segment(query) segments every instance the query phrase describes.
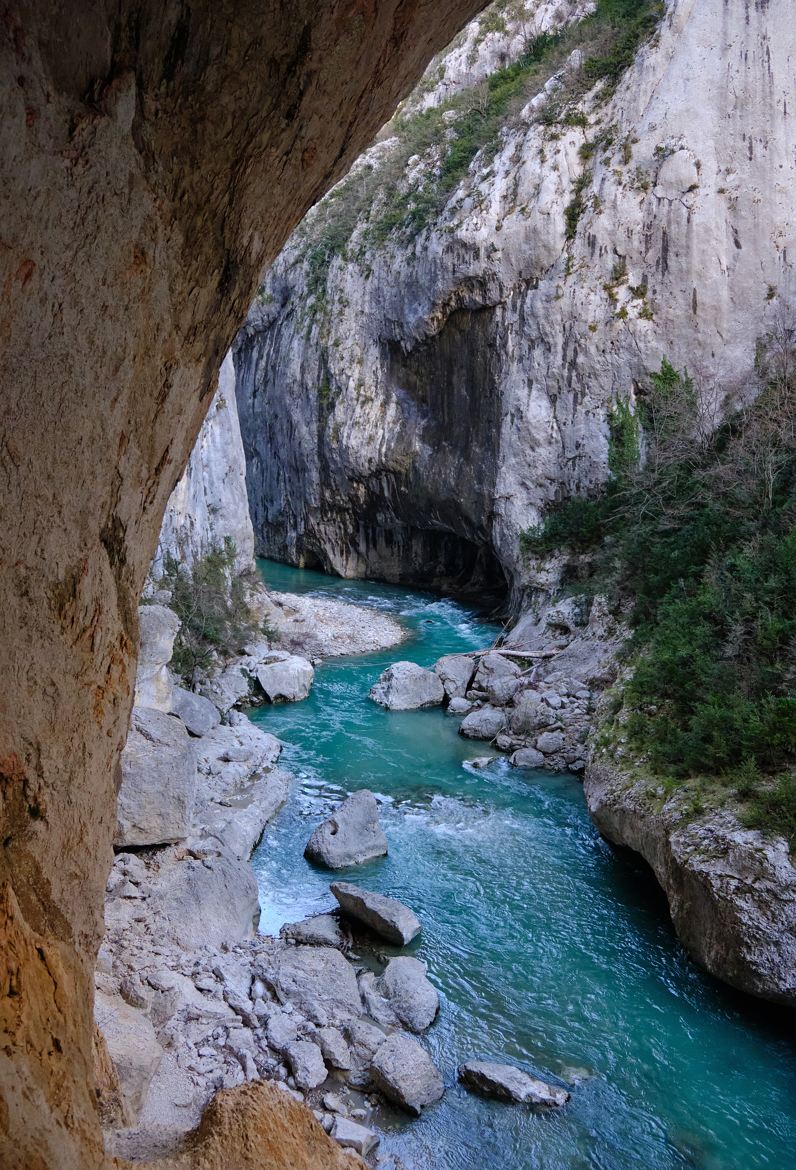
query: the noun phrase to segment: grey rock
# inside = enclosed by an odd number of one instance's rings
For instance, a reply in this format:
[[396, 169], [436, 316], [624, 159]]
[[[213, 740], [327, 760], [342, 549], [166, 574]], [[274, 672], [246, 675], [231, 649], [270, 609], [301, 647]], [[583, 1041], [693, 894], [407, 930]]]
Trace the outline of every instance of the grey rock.
[[226, 715], [229, 711], [249, 698], [252, 684], [250, 678], [240, 664], [231, 664], [223, 669], [220, 673], [202, 682], [201, 693], [211, 701], [221, 713]]
[[272, 703], [283, 701], [291, 702], [305, 699], [309, 694], [314, 677], [314, 669], [308, 660], [299, 656], [291, 655], [284, 659], [261, 665], [256, 669], [256, 677], [266, 696]]
[[403, 710], [418, 709], [441, 705], [445, 697], [445, 691], [441, 680], [434, 672], [427, 670], [412, 662], [402, 661], [392, 665], [385, 670], [368, 695], [373, 701], [391, 710]]
[[359, 1016], [362, 1011], [362, 1003], [354, 969], [338, 951], [330, 947], [296, 946], [287, 948], [276, 957], [275, 965], [270, 974], [270, 980], [282, 1001], [291, 1003], [319, 1027], [339, 1025]]
[[206, 946], [219, 947], [233, 944], [253, 936], [260, 911], [257, 881], [249, 864], [222, 848], [205, 849], [197, 842], [196, 856], [180, 857], [174, 848], [162, 856], [158, 873], [153, 876], [149, 898], [150, 914], [164, 937], [186, 949]]
[[147, 604], [139, 606], [139, 653], [135, 687], [135, 706], [157, 709], [165, 713], [170, 710], [172, 694], [172, 678], [167, 668], [172, 656], [174, 642], [180, 626], [180, 619], [174, 611], [162, 604]]
[[336, 1116], [331, 1131], [331, 1136], [341, 1147], [353, 1150], [362, 1156], [366, 1156], [378, 1146], [380, 1139], [375, 1132], [347, 1118]]
[[520, 668], [513, 660], [502, 655], [495, 650], [480, 657], [472, 685], [476, 689], [486, 691], [500, 678], [517, 678], [522, 673]]
[[464, 718], [460, 727], [460, 734], [467, 738], [486, 740], [492, 740], [507, 726], [507, 716], [503, 710], [488, 705], [473, 711]]
[[534, 692], [517, 695], [510, 718], [510, 728], [512, 733], [519, 736], [530, 736], [554, 723], [556, 718], [551, 709], [540, 701], [539, 696]]
[[351, 1053], [343, 1035], [338, 1029], [329, 1026], [318, 1029], [318, 1039], [321, 1051], [328, 1066], [342, 1070], [347, 1070], [351, 1068]]
[[427, 968], [425, 963], [413, 957], [401, 956], [391, 959], [381, 977], [368, 972], [359, 980], [362, 993], [371, 1015], [384, 1025], [402, 1025], [417, 1034], [427, 1029], [435, 1019], [439, 1009], [439, 995], [427, 977]]
[[396, 945], [406, 945], [420, 933], [421, 925], [414, 913], [400, 901], [346, 882], [334, 882], [330, 887], [344, 914], [368, 927], [385, 940]]
[[180, 841], [189, 835], [195, 798], [197, 774], [194, 750], [185, 728], [179, 720], [153, 708], [135, 708], [128, 737], [120, 759], [122, 780], [117, 803], [117, 827], [115, 841], [117, 845], [152, 845]]
[[287, 1046], [298, 1039], [298, 1026], [296, 1022], [283, 1012], [276, 1012], [269, 1017], [266, 1027], [266, 1035], [269, 1046], [280, 1054], [285, 1052]]
[[220, 722], [220, 714], [215, 705], [208, 698], [175, 685], [172, 692], [172, 713], [178, 716], [192, 735], [199, 737], [205, 735], [214, 729]]
[[508, 1101], [552, 1107], [562, 1107], [570, 1098], [569, 1092], [562, 1088], [548, 1084], [511, 1065], [485, 1061], [470, 1061], [459, 1067], [459, 1080], [467, 1087], [482, 1095]]
[[463, 699], [470, 685], [475, 668], [475, 662], [472, 656], [460, 654], [445, 655], [438, 660], [434, 667], [435, 672], [442, 682], [448, 700]]
[[546, 755], [553, 754], [562, 750], [565, 744], [565, 735], [561, 732], [554, 732], [552, 731], [543, 733], [537, 737], [535, 745], [538, 750]]
[[321, 1085], [327, 1079], [327, 1071], [320, 1048], [309, 1040], [297, 1040], [290, 1043], [285, 1047], [284, 1054], [294, 1077], [297, 1088], [305, 1092]]
[[158, 1042], [153, 1025], [145, 1016], [118, 996], [96, 992], [94, 1004], [95, 1019], [107, 1045], [108, 1052], [118, 1077], [121, 1095], [131, 1121], [136, 1121], [144, 1105], [149, 1087], [163, 1056], [163, 1050]]
[[518, 678], [510, 676], [495, 676], [487, 685], [486, 692], [489, 703], [496, 706], [502, 706], [508, 704], [516, 694], [521, 684]]
[[453, 698], [450, 702], [447, 708], [447, 712], [452, 715], [466, 715], [473, 710], [473, 704], [465, 698]]
[[336, 919], [331, 915], [323, 914], [314, 916], [299, 922], [284, 925], [280, 930], [280, 936], [298, 943], [311, 946], [326, 946], [342, 949], [346, 944], [346, 937]]
[[533, 748], [525, 747], [514, 752], [510, 758], [510, 762], [514, 767], [537, 768], [543, 767], [545, 763], [545, 757], [541, 752]]
[[332, 869], [354, 866], [387, 854], [387, 840], [379, 822], [377, 801], [371, 792], [363, 789], [352, 794], [336, 809], [330, 817], [313, 831], [305, 849], [305, 856]]
[[414, 1039], [404, 1034], [394, 1033], [377, 1049], [371, 1064], [371, 1073], [374, 1085], [386, 1098], [412, 1114], [419, 1115], [423, 1108], [441, 1099], [444, 1094], [444, 1084], [440, 1073], [423, 1047]]

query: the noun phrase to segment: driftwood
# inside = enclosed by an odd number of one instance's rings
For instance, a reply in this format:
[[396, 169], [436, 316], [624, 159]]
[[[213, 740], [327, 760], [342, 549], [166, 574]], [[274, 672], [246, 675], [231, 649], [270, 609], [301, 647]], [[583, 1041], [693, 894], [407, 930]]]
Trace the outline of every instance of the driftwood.
[[498, 647], [490, 647], [483, 650], [464, 652], [466, 656], [475, 657], [480, 657], [492, 652], [500, 654], [506, 657], [512, 657], [530, 660], [543, 660], [552, 658], [563, 651], [559, 650], [561, 649], [548, 651], [516, 651], [508, 650]]

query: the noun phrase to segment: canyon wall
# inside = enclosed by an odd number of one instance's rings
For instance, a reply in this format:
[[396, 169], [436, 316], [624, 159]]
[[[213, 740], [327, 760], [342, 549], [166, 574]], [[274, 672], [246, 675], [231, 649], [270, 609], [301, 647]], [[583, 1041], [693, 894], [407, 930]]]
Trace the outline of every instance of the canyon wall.
[[[609, 412], [617, 400], [633, 402], [664, 358], [689, 371], [716, 404], [753, 386], [757, 342], [793, 304], [796, 211], [794, 93], [795, 28], [788, 0], [734, 4], [718, 0], [675, 0], [647, 7], [651, 23], [626, 61], [602, 37], [605, 4], [558, 2], [493, 6], [437, 61], [379, 141], [307, 218], [270, 270], [235, 346], [237, 385], [257, 549], [268, 555], [337, 572], [457, 587], [510, 586], [515, 609], [538, 580], [520, 552], [520, 536], [555, 500], [594, 489], [608, 477]], [[513, 67], [528, 73], [522, 108], [499, 103]], [[471, 142], [478, 117], [487, 140], [468, 168], [455, 160]]]
[[477, 0], [298, 1], [290, 6], [247, 0], [230, 7], [199, 0], [106, 4], [91, 0], [60, 6], [38, 0], [11, 0], [0, 20], [0, 145], [4, 174], [0, 204], [0, 493], [4, 531], [0, 575], [0, 674], [4, 681], [0, 743], [0, 1004], [0, 1162], [7, 1168], [85, 1170], [106, 1165], [93, 1086], [92, 984], [114, 828], [119, 755], [127, 733], [137, 652], [137, 603], [155, 548], [166, 502], [184, 468], [211, 400], [221, 362], [246, 312], [264, 265], [276, 255], [296, 222], [365, 147], [436, 51], [483, 5]]

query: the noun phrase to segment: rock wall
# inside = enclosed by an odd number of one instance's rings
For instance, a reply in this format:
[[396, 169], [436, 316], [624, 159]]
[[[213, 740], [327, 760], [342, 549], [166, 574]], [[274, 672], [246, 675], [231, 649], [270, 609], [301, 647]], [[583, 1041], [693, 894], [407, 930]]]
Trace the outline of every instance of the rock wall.
[[[753, 382], [756, 342], [794, 304], [795, 124], [793, 119], [796, 30], [788, 0], [751, 5], [712, 0], [668, 0], [658, 30], [640, 49], [612, 94], [606, 81], [590, 87], [575, 28], [594, 4], [526, 3], [524, 19], [495, 4], [483, 19], [495, 32], [476, 24], [442, 61], [434, 62], [398, 121], [310, 216], [272, 267], [235, 347], [237, 386], [257, 547], [262, 553], [342, 573], [457, 586], [509, 580], [517, 607], [532, 579], [520, 553], [519, 536], [555, 499], [595, 489], [608, 475], [608, 412], [617, 398], [633, 401], [664, 356], [692, 374], [715, 403]], [[573, 52], [535, 74], [524, 109], [507, 113], [504, 126], [430, 217], [422, 201], [444, 183], [444, 152], [437, 141], [425, 147], [419, 111], [440, 107], [442, 139], [489, 99], [483, 75], [520, 56], [538, 30], [569, 29]], [[470, 104], [451, 105], [451, 95], [468, 93]]]
[[254, 536], [248, 508], [245, 478], [245, 463], [236, 403], [233, 356], [228, 352], [222, 364], [216, 391], [185, 470], [168, 500], [151, 573], [156, 578], [167, 555], [190, 567], [195, 561], [231, 538], [236, 548], [236, 570], [240, 572], [252, 567], [254, 552]]
[[[102, 927], [103, 891], [110, 866], [119, 757], [128, 728], [138, 640], [137, 603], [155, 548], [166, 502], [185, 466], [211, 400], [219, 368], [253, 295], [260, 274], [307, 208], [344, 173], [441, 45], [481, 7], [480, 0], [389, 0], [374, 8], [355, 2], [275, 4], [246, 0], [229, 8], [199, 0], [53, 4], [38, 0], [11, 0], [0, 22], [0, 144], [4, 178], [0, 195], [0, 489], [3, 535], [0, 575], [0, 675], [4, 681], [0, 738], [0, 1032], [0, 1163], [11, 1170], [92, 1170], [106, 1165], [93, 1086], [92, 978]], [[339, 1153], [321, 1141], [314, 1165], [339, 1165]]]

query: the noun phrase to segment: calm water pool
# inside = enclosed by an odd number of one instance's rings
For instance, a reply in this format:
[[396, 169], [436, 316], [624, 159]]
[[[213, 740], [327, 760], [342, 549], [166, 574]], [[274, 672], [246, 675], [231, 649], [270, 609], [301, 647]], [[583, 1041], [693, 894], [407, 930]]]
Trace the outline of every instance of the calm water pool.
[[[404, 657], [429, 666], [443, 653], [489, 645], [498, 628], [454, 601], [391, 586], [352, 582], [261, 561], [261, 570], [271, 587], [373, 605], [398, 617], [411, 636], [404, 646], [373, 655], [329, 661], [318, 669], [311, 697], [301, 704], [260, 708], [253, 720], [288, 743], [282, 761], [297, 774], [292, 796], [255, 855], [265, 932], [332, 906], [328, 875], [305, 862], [302, 850], [311, 830], [346, 793], [367, 786], [379, 796], [390, 856], [346, 874], [346, 878], [399, 897], [415, 909], [425, 928], [415, 952], [426, 961], [443, 1006], [427, 1040], [449, 1086], [444, 1100], [415, 1122], [387, 1116], [382, 1152], [395, 1152], [410, 1170], [673, 1170], [792, 1170], [796, 1165], [796, 1044], [792, 1018], [724, 990], [690, 963], [673, 935], [662, 897], [643, 866], [610, 850], [590, 823], [576, 779], [511, 769], [502, 758], [478, 772], [467, 761], [490, 751], [457, 736], [457, 720], [438, 712], [388, 713], [366, 699], [369, 688], [388, 663]], [[508, 1058], [543, 1076], [569, 1081], [575, 1068], [584, 1076], [564, 1111], [544, 1116], [475, 1098], [455, 1085], [457, 1063], [474, 1055]]]

